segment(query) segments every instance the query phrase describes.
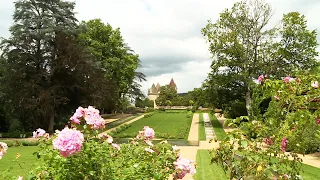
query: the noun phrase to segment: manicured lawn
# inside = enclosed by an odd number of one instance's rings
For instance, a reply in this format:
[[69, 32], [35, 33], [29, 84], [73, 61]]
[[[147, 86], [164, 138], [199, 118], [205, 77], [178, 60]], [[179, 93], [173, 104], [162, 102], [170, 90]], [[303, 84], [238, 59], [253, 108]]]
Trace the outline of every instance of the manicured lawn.
[[196, 180], [226, 180], [228, 179], [223, 169], [218, 165], [214, 163], [211, 163], [211, 158], [209, 153], [208, 150], [199, 150], [198, 149], [196, 162], [197, 166], [197, 171], [194, 177], [195, 179]]
[[199, 140], [206, 140], [205, 130], [203, 118], [203, 113], [200, 113], [199, 116], [199, 127], [198, 125], [199, 131], [198, 129], [199, 135], [198, 134]]
[[303, 164], [302, 169], [301, 175], [304, 180], [319, 180], [320, 178], [320, 169], [309, 165]]
[[219, 139], [220, 141], [224, 139], [226, 136], [226, 134], [223, 128], [216, 117], [210, 113], [208, 113], [213, 127], [215, 135], [216, 135], [218, 141]]
[[[35, 167], [34, 165], [37, 161], [37, 157], [32, 154], [39, 148], [36, 146], [24, 146], [20, 147], [9, 147], [7, 152], [4, 157], [0, 161], [0, 170], [1, 174], [4, 170], [10, 169], [9, 173], [13, 176], [13, 179], [18, 179], [14, 177], [22, 176], [26, 177], [29, 171]], [[17, 153], [18, 153], [22, 154], [21, 155], [17, 160], [16, 158]], [[20, 165], [18, 163], [19, 161]]]
[[140, 119], [140, 120], [133, 122], [129, 128], [125, 130], [120, 133], [115, 135], [115, 137], [135, 137], [135, 136], [139, 131], [143, 129], [144, 126], [148, 126], [154, 129], [156, 138], [182, 139], [187, 139], [188, 137], [189, 132], [192, 119], [192, 117], [187, 118], [187, 113], [156, 113], [150, 117]]

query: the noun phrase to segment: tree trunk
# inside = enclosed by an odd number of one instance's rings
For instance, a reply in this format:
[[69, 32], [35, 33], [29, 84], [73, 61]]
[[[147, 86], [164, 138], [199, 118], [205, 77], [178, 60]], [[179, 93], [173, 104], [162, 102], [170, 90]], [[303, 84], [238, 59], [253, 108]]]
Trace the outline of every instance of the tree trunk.
[[48, 131], [50, 134], [54, 132], [53, 127], [54, 129], [54, 120], [55, 114], [53, 110], [50, 115], [49, 123], [48, 130]]

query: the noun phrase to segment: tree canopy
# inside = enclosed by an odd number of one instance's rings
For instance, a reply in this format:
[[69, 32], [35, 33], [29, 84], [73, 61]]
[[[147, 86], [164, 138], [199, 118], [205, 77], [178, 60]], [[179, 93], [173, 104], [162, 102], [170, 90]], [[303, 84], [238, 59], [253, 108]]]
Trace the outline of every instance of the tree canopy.
[[[14, 125], [16, 131], [29, 131], [41, 127], [51, 132], [67, 121], [67, 117], [79, 106], [93, 105], [105, 112], [110, 112], [122, 109], [124, 105], [128, 105], [128, 96], [135, 97], [142, 97], [143, 95], [140, 90], [140, 82], [145, 80], [145, 74], [135, 71], [140, 65], [139, 57], [124, 41], [119, 28], [115, 29], [109, 24], [104, 24], [101, 20], [97, 19], [79, 23], [75, 16], [74, 8], [75, 3], [62, 0], [34, 0], [30, 1], [19, 0], [15, 1], [15, 11], [13, 17], [14, 22], [10, 29], [11, 36], [7, 39], [3, 39], [1, 43], [0, 74], [0, 121], [5, 123], [0, 127], [0, 131], [8, 131]], [[22, 124], [18, 126], [14, 124]]]
[[259, 0], [253, 0], [249, 1], [243, 1], [235, 3], [231, 9], [225, 9], [220, 15], [219, 19], [215, 22], [209, 20], [207, 26], [202, 29], [202, 33], [209, 44], [209, 51], [211, 52], [213, 60], [211, 66], [212, 70], [207, 79], [206, 90], [217, 100], [218, 106], [222, 106], [221, 101], [226, 102], [236, 96], [235, 100], [240, 101], [245, 100], [248, 114], [251, 115], [251, 107], [252, 85], [259, 75], [266, 75], [272, 78], [278, 78], [292, 74], [298, 69], [305, 70], [313, 68], [316, 64], [316, 50], [317, 44], [315, 31], [309, 31], [306, 26], [306, 21], [304, 16], [296, 12], [289, 13], [284, 16], [281, 23], [281, 27], [276, 27], [268, 29], [269, 21], [272, 16], [272, 10], [269, 4]]

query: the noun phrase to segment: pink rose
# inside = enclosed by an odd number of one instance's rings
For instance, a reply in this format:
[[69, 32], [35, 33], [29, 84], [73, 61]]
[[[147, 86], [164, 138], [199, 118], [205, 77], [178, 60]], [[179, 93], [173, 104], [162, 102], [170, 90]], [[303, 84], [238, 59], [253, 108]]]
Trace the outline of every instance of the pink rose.
[[312, 81], [311, 84], [312, 87], [315, 88], [319, 88], [319, 86], [318, 81]]
[[2, 159], [2, 158], [6, 153], [8, 149], [8, 147], [6, 143], [2, 142], [0, 142], [0, 159]]
[[194, 165], [193, 165], [191, 160], [185, 159], [181, 157], [179, 157], [176, 162], [172, 163], [177, 167], [175, 167], [176, 171], [175, 177], [178, 179], [182, 179], [185, 175], [189, 173], [193, 175], [194, 174], [196, 173], [196, 170]]
[[145, 143], [149, 145], [149, 146], [153, 146], [152, 142], [149, 140], [145, 140]]
[[60, 151], [60, 153], [63, 157], [67, 157], [77, 153], [80, 151], [81, 151], [83, 140], [84, 142], [84, 137], [82, 133], [79, 131], [75, 129], [70, 129], [67, 127], [60, 131], [58, 135], [53, 141], [53, 147], [58, 150]]
[[119, 151], [120, 150], [120, 146], [118, 144], [112, 143], [111, 145]]
[[283, 139], [281, 143], [281, 149], [284, 153], [286, 151], [286, 147], [288, 143], [288, 141], [286, 137], [284, 138]]
[[149, 148], [145, 148], [146, 151], [151, 153], [155, 153], [153, 152], [155, 151]]
[[283, 77], [283, 81], [286, 83], [290, 82], [295, 81], [295, 78], [293, 78], [289, 76], [288, 76], [284, 78]]
[[46, 134], [46, 131], [40, 128], [37, 129], [37, 130], [33, 132], [33, 138], [37, 138], [42, 137]]
[[261, 81], [263, 81], [265, 77], [262, 75], [261, 74], [258, 78], [258, 82], [261, 83], [263, 82]]
[[144, 134], [144, 137], [147, 139], [153, 139], [155, 134], [154, 130], [151, 128], [147, 126], [145, 126], [143, 130]]
[[81, 107], [78, 107], [76, 111], [72, 117], [70, 119], [71, 121], [77, 124], [80, 124], [80, 118], [82, 118], [85, 114], [85, 109]]

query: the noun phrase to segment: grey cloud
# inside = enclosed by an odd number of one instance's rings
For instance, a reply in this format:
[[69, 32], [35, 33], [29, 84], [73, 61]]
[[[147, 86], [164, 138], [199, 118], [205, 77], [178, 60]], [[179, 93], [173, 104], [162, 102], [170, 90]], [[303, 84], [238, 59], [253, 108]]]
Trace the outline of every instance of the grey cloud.
[[156, 58], [144, 59], [146, 60], [141, 59], [142, 65], [142, 67], [137, 70], [140, 71], [144, 73], [147, 77], [151, 77], [158, 76], [164, 74], [181, 71], [183, 66], [182, 59], [167, 58], [165, 57], [161, 58], [155, 57]]

